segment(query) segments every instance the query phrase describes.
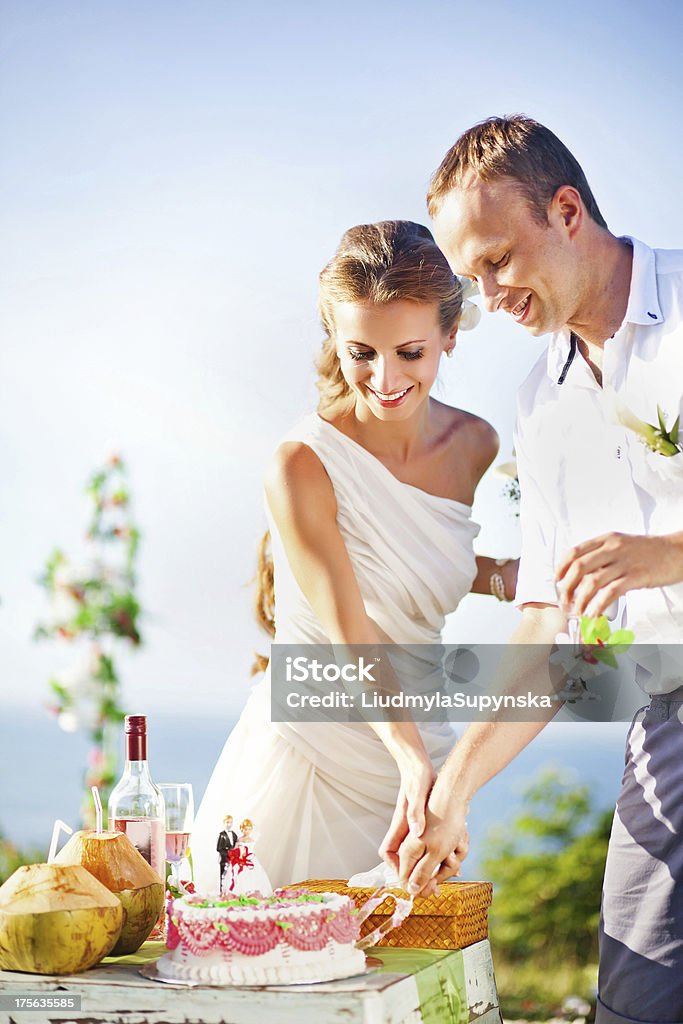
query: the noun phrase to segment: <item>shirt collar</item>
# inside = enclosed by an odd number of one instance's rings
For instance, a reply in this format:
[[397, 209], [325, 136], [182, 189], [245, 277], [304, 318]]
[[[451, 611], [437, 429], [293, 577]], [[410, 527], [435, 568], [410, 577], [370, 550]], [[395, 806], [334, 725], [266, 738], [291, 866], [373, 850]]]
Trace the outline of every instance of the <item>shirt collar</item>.
[[[643, 326], [653, 326], [663, 322], [657, 287], [655, 251], [632, 236], [622, 236], [623, 240], [627, 241], [633, 246], [633, 257], [631, 281], [627, 308], [623, 324], [631, 323]], [[566, 327], [552, 336], [548, 347], [547, 370], [549, 377], [556, 383], [563, 379], [574, 355], [570, 332]]]
[[633, 245], [633, 265], [628, 304], [624, 322], [650, 326], [662, 323], [664, 318], [662, 314], [658, 296], [655, 254], [654, 250], [638, 240], [629, 236], [622, 236]]

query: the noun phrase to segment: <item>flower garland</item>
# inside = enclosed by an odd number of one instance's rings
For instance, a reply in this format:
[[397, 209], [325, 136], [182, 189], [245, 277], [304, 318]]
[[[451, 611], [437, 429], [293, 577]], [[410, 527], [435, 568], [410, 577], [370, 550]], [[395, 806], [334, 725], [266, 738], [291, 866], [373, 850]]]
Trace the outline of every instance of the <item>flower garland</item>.
[[130, 497], [125, 466], [120, 456], [114, 455], [89, 480], [85, 491], [93, 507], [86, 536], [90, 556], [79, 564], [73, 562], [58, 548], [51, 554], [39, 582], [48, 594], [51, 608], [48, 621], [37, 626], [34, 639], [55, 638], [75, 646], [78, 656], [71, 668], [54, 674], [49, 683], [53, 698], [50, 706], [61, 728], [70, 733], [82, 728], [89, 734], [92, 744], [84, 777], [84, 796], [81, 809], [84, 825], [95, 825], [90, 787], [96, 785], [105, 804], [118, 773], [118, 725], [126, 717], [121, 702], [121, 684], [114, 658], [114, 652], [124, 644], [137, 648], [143, 643], [138, 626], [140, 607], [135, 592], [135, 563], [139, 542], [139, 532], [130, 515]]

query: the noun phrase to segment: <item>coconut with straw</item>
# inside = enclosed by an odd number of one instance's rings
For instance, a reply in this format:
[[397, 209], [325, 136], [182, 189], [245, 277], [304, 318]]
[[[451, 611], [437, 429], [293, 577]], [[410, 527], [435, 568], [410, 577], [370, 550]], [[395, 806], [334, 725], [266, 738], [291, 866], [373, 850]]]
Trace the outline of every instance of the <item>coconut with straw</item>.
[[102, 829], [102, 807], [97, 787], [92, 787], [96, 810], [96, 829], [76, 832], [54, 859], [60, 864], [80, 864], [110, 891], [119, 901], [125, 912], [125, 921], [119, 938], [111, 952], [113, 956], [125, 955], [136, 951], [150, 934], [161, 911], [164, 899], [164, 883], [124, 833]]
[[87, 970], [112, 951], [120, 936], [125, 916], [121, 902], [81, 865], [52, 863], [61, 829], [71, 834], [71, 829], [58, 819], [54, 825], [48, 863], [21, 866], [0, 888], [0, 969], [52, 975], [72, 974]]

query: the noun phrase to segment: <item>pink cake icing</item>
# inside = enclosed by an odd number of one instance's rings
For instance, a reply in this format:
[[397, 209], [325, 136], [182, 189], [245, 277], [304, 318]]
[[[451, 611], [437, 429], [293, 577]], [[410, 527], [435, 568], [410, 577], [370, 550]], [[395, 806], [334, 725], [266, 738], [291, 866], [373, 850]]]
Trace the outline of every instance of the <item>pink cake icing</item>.
[[193, 895], [172, 901], [168, 923], [167, 946], [170, 952], [158, 961], [157, 970], [162, 976], [211, 984], [277, 984], [348, 977], [364, 969], [365, 957], [355, 946], [359, 933], [355, 907], [350, 897], [334, 893], [289, 892], [279, 891], [267, 898], [257, 895], [226, 899], [216, 899]]

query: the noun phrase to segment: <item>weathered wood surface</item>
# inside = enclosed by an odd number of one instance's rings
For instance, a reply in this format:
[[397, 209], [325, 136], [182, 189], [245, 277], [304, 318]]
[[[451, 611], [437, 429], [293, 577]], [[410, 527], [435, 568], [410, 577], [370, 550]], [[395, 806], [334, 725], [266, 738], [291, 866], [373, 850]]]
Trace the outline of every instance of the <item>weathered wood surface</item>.
[[[51, 977], [0, 971], [0, 991], [3, 995], [22, 994], [74, 994], [82, 997], [81, 1011], [0, 1011], [0, 1024], [50, 1024], [54, 1021], [90, 1024], [261, 1024], [421, 1024], [430, 1011], [425, 1005], [421, 1014], [417, 983], [413, 975], [383, 971], [348, 980], [305, 986], [272, 987], [259, 989], [198, 987], [192, 989], [154, 982], [139, 975], [139, 967], [128, 964], [110, 964], [89, 970], [86, 974], [66, 977]], [[498, 1024], [500, 1017], [489, 943], [483, 941], [461, 951], [453, 951], [448, 957], [462, 957], [465, 974], [469, 1023]], [[386, 951], [371, 951], [380, 956]]]

